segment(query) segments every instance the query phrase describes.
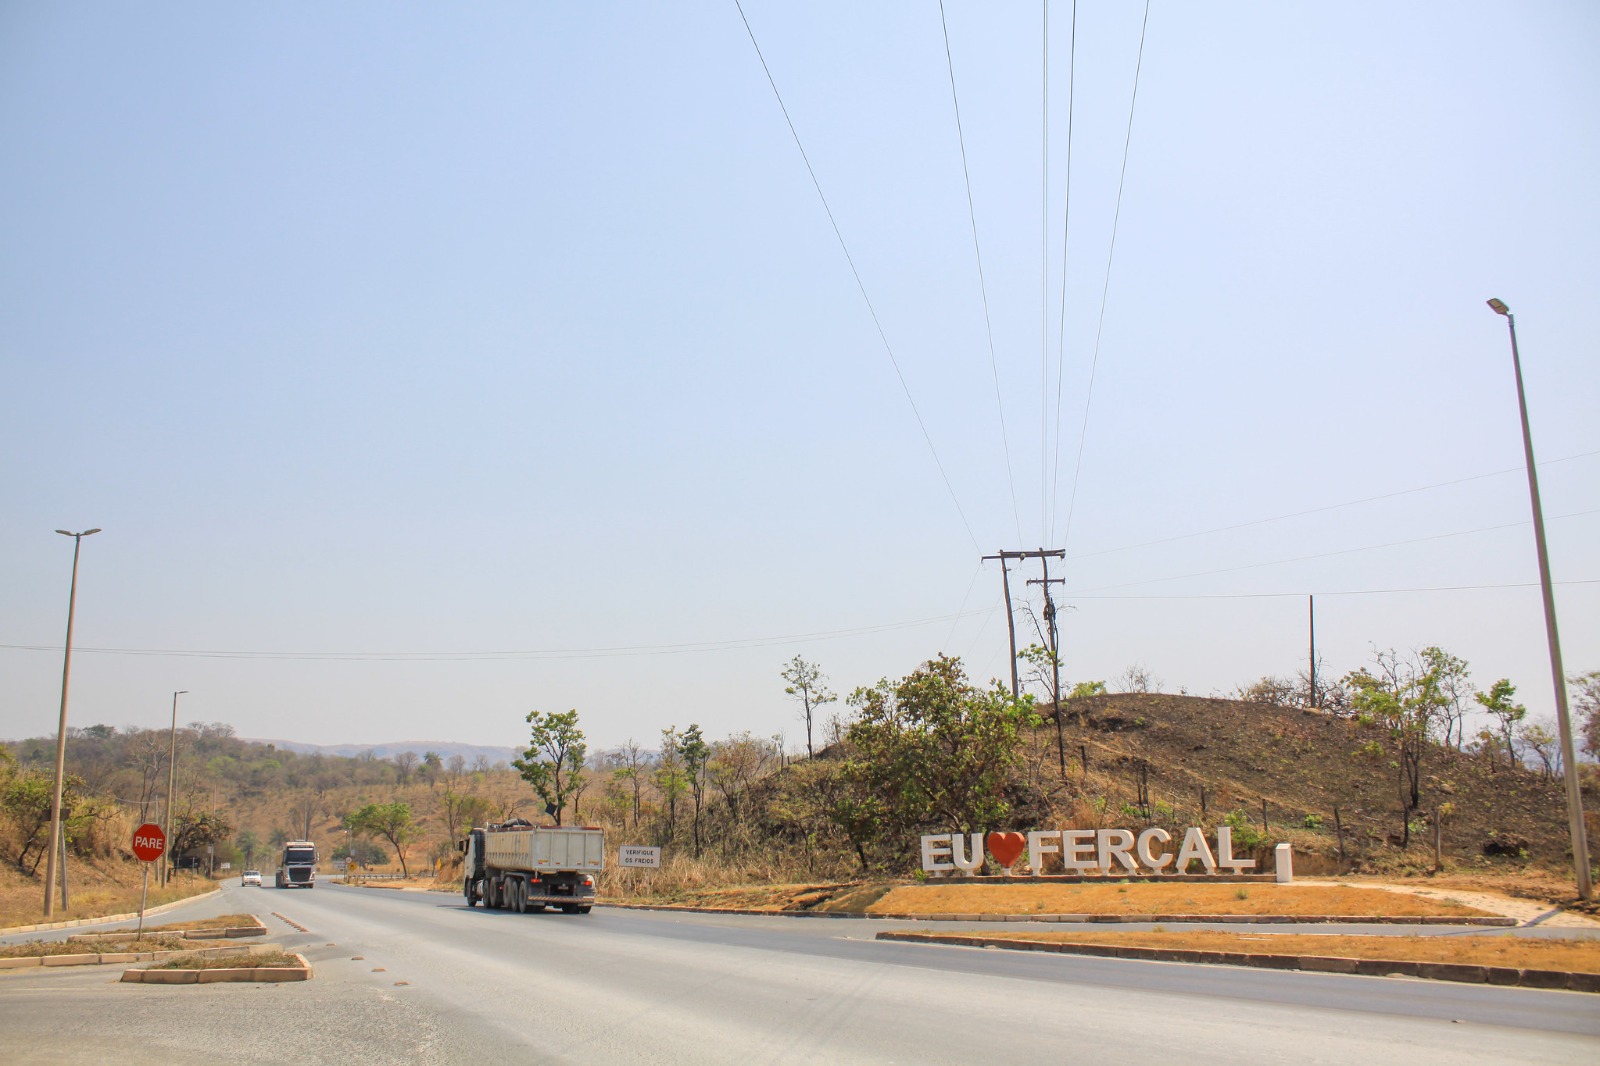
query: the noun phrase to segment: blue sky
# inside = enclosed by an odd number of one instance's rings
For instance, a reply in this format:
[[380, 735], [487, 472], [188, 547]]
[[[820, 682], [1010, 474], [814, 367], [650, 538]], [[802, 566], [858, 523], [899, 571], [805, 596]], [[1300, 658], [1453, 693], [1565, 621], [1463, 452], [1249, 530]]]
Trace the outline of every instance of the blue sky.
[[1067, 676], [1110, 679], [1139, 662], [1175, 691], [1207, 694], [1304, 665], [1306, 593], [1318, 593], [1318, 648], [1340, 673], [1383, 649], [1440, 644], [1469, 660], [1480, 688], [1509, 675], [1536, 715], [1552, 706], [1506, 331], [1483, 301], [1500, 296], [1517, 312], [1569, 672], [1600, 668], [1600, 380], [1594, 294], [1600, 290], [1600, 13], [1590, 4], [1151, 4], [1120, 205], [1116, 210], [1143, 5], [1082, 4], [1071, 70], [1071, 3], [1050, 5], [1048, 124], [1042, 116], [1041, 6], [952, 2], [945, 6], [994, 342], [991, 362], [937, 3], [744, 5], [884, 334], [880, 337], [732, 1], [675, 5], [6, 5], [0, 9], [0, 484], [0, 737], [54, 731], [71, 543], [51, 530], [104, 527], [83, 545], [71, 722], [159, 726], [182, 688], [181, 720], [229, 721], [243, 734], [327, 743], [418, 738], [514, 745], [528, 710], [576, 708], [599, 746], [689, 723], [803, 740], [777, 671], [795, 653], [819, 662], [842, 693], [948, 650], [985, 678], [1007, 672], [996, 549], [1065, 547]]

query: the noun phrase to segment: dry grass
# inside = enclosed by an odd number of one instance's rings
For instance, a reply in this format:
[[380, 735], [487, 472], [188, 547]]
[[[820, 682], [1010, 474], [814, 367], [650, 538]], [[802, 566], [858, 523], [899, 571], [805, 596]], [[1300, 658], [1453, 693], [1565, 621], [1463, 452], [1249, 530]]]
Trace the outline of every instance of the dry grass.
[[1251, 934], [1206, 930], [1130, 932], [1090, 931], [1014, 931], [1007, 928], [1002, 939], [1071, 944], [1132, 946], [1252, 954], [1327, 956], [1401, 962], [1434, 962], [1592, 973], [1600, 973], [1600, 940], [1564, 940], [1517, 937], [1510, 934], [1429, 936], [1367, 936], [1324, 934]]
[[1191, 883], [1170, 884], [1150, 883], [1105, 884], [915, 885], [899, 886], [865, 908], [869, 913], [1006, 914], [1142, 914], [1398, 916], [1475, 916], [1489, 913], [1451, 901], [1341, 885], [1332, 887], [1267, 884], [1219, 884]]
[[154, 965], [149, 969], [177, 969], [188, 970], [254, 968], [298, 968], [304, 964], [298, 956], [280, 951], [260, 951], [244, 954], [206, 956], [202, 955], [177, 956]]
[[[74, 879], [70, 886], [70, 908], [60, 908], [57, 895], [57, 906], [49, 921], [56, 922], [138, 912], [141, 892], [139, 871], [122, 869], [116, 864], [106, 871], [95, 870], [74, 860], [71, 873]], [[43, 923], [43, 880], [26, 877], [11, 868], [7, 877], [0, 878], [0, 929]], [[191, 897], [211, 890], [216, 883], [203, 879], [180, 878], [164, 888], [151, 884], [147, 908]]]
[[[252, 914], [231, 914], [209, 918], [189, 920], [159, 925], [152, 925], [147, 922], [143, 927], [145, 934], [160, 933], [168, 931], [196, 929], [221, 929], [252, 926], [259, 927], [263, 924]], [[129, 932], [137, 930], [137, 926], [128, 926], [113, 929], [106, 932]]]
[[199, 947], [226, 946], [230, 941], [199, 941], [173, 937], [148, 935], [138, 940], [31, 941], [9, 946], [0, 946], [0, 958], [30, 958], [46, 956], [181, 950], [192, 950]]

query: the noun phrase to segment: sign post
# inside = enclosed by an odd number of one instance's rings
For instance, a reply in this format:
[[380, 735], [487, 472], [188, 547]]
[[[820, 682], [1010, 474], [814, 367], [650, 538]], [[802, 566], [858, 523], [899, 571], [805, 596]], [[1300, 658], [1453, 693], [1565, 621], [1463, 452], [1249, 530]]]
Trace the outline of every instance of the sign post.
[[160, 826], [152, 823], [144, 823], [135, 830], [132, 840], [132, 849], [135, 857], [144, 864], [144, 873], [136, 941], [142, 937], [142, 927], [147, 900], [150, 864], [160, 859], [166, 851], [167, 845], [166, 834]]

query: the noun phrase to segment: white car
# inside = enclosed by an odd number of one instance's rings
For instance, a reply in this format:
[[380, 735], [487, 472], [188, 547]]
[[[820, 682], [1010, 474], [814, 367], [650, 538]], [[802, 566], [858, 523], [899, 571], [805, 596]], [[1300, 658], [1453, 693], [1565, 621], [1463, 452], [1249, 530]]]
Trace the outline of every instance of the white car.
[[262, 876], [258, 870], [245, 870], [241, 877], [241, 885], [260, 887], [262, 884]]

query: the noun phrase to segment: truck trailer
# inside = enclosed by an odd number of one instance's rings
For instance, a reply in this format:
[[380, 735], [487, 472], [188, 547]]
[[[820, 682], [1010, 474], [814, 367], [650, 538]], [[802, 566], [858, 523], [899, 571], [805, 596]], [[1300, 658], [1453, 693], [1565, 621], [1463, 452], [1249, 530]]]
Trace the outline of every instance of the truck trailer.
[[588, 914], [596, 897], [596, 875], [603, 869], [604, 831], [593, 827], [535, 826], [522, 818], [472, 829], [459, 846], [464, 856], [464, 894], [468, 907], [482, 903], [486, 908], [509, 909], [518, 913], [538, 912], [548, 907], [559, 907], [565, 913]]

